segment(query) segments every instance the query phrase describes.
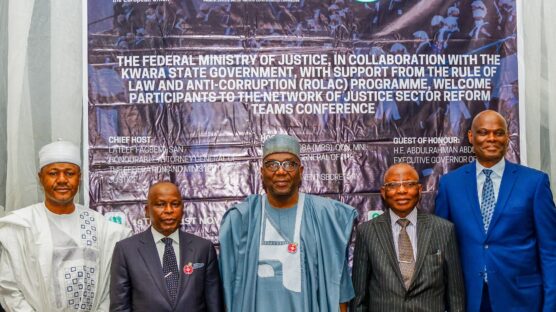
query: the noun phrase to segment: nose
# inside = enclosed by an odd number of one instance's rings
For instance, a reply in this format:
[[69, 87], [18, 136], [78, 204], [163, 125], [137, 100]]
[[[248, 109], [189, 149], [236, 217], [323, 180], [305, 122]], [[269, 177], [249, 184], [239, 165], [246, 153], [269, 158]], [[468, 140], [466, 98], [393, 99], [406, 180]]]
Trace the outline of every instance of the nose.
[[401, 194], [407, 193], [407, 187], [403, 184], [401, 184], [400, 187], [397, 188], [397, 193], [403, 193]]
[[491, 141], [495, 140], [495, 136], [496, 137], [494, 133], [495, 132], [489, 132], [487, 136], [487, 140]]
[[67, 182], [68, 180], [68, 179], [65, 173], [64, 172], [60, 172], [57, 177], [57, 181], [58, 183], [63, 182]]
[[172, 204], [170, 203], [166, 203], [163, 208], [163, 212], [173, 212]]
[[280, 165], [278, 169], [275, 173], [278, 174], [286, 174], [287, 172], [283, 167], [283, 165]]

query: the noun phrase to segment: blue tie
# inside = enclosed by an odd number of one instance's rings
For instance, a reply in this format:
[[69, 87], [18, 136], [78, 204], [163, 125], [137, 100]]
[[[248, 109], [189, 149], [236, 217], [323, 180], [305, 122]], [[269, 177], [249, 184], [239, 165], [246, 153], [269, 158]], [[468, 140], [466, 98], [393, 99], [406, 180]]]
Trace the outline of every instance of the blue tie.
[[172, 239], [167, 237], [162, 239], [163, 243], [164, 241], [165, 247], [163, 257], [163, 272], [168, 292], [172, 302], [176, 302], [175, 301], [177, 294], [178, 285], [179, 279], [179, 272], [177, 264], [176, 256], [174, 250], [172, 246]]
[[490, 169], [483, 169], [483, 172], [486, 177], [483, 187], [482, 194], [482, 198], [481, 209], [484, 227], [485, 232], [487, 232], [489, 227], [490, 222], [492, 218], [493, 212], [496, 204], [493, 183], [491, 177], [490, 177], [493, 171]]

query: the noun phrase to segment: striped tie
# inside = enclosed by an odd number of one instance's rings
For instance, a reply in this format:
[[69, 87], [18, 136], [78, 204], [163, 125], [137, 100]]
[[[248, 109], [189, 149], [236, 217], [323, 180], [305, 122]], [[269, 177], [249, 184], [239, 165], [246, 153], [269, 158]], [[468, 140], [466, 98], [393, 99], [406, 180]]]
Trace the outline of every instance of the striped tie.
[[407, 232], [406, 227], [409, 225], [410, 221], [402, 218], [396, 221], [401, 227], [398, 240], [399, 261], [399, 265], [400, 269], [404, 282], [405, 288], [408, 289], [410, 285], [414, 272], [415, 268], [415, 264], [412, 245]]

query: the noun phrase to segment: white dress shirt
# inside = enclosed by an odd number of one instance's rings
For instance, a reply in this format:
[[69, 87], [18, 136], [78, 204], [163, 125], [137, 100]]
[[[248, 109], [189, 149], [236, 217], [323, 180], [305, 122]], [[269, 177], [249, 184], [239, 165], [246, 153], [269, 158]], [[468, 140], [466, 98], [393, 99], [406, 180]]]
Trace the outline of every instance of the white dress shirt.
[[[416, 229], [417, 225], [417, 209], [415, 208], [404, 218], [410, 221], [406, 228], [412, 247], [414, 260], [416, 260], [417, 250], [417, 237], [416, 233], [417, 233]], [[399, 250], [398, 246], [399, 234], [402, 228], [397, 222], [401, 218], [390, 209], [389, 210], [391, 222], [392, 234], [393, 234], [394, 244], [396, 255], [399, 261]]]
[[[157, 231], [151, 225], [151, 230], [155, 243], [161, 264], [163, 267], [163, 258], [165, 247], [165, 243], [161, 240], [167, 236], [165, 236]], [[179, 232], [179, 228], [167, 237], [172, 239], [172, 246], [174, 250], [178, 262], [177, 264], [180, 268], [180, 253]]]
[[483, 188], [486, 178], [486, 177], [482, 170], [485, 169], [490, 169], [493, 171], [490, 177], [493, 183], [494, 194], [495, 198], [495, 202], [497, 202], [501, 183], [503, 174], [505, 167], [505, 161], [503, 157], [499, 162], [490, 168], [483, 167], [477, 160], [476, 165], [477, 189], [479, 201], [479, 206], [482, 202], [482, 198]]

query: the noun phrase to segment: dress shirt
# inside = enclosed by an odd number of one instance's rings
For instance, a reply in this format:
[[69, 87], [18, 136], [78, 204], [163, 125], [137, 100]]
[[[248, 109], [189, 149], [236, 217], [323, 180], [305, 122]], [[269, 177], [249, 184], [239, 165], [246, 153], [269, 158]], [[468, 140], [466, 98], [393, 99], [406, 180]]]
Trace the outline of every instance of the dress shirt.
[[483, 188], [486, 178], [485, 174], [481, 171], [484, 169], [490, 169], [493, 171], [490, 177], [493, 183], [493, 187], [495, 199], [495, 203], [497, 201], [501, 183], [503, 174], [505, 167], [505, 161], [503, 157], [499, 162], [490, 168], [483, 167], [477, 160], [476, 165], [477, 188], [479, 203], [482, 203], [482, 198]]
[[[165, 236], [157, 231], [152, 226], [151, 229], [157, 250], [159, 257], [161, 265], [163, 265], [163, 258], [165, 247], [165, 243], [161, 240], [167, 236]], [[172, 239], [172, 246], [174, 250], [176, 256], [178, 268], [180, 267], [180, 254], [179, 233], [179, 228], [167, 237]]]
[[[415, 208], [404, 218], [410, 221], [406, 228], [410, 241], [412, 245], [414, 261], [416, 259], [417, 251], [417, 237], [416, 233], [417, 233], [416, 229], [417, 223], [417, 209]], [[402, 219], [390, 209], [389, 210], [391, 222], [391, 225], [395, 248], [397, 258], [399, 259], [399, 253], [398, 246], [399, 234], [402, 228], [397, 222], [397, 220]]]

